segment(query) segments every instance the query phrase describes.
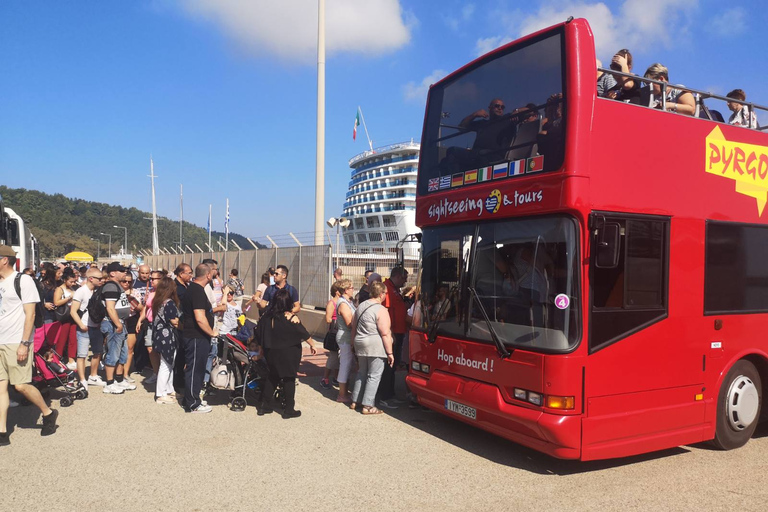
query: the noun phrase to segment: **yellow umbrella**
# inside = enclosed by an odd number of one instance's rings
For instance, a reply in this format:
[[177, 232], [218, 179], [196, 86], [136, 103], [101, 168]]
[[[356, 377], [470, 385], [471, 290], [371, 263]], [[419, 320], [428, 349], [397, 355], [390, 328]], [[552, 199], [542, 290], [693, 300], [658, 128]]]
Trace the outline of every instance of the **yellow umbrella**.
[[68, 261], [86, 262], [92, 262], [94, 257], [84, 252], [75, 252], [71, 252], [65, 255], [64, 259]]

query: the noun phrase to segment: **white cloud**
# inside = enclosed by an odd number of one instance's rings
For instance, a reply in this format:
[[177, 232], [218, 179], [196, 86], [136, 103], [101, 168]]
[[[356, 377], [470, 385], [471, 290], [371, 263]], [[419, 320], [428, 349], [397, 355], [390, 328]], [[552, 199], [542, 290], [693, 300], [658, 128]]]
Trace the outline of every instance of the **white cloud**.
[[747, 31], [747, 13], [742, 7], [736, 7], [714, 15], [708, 21], [714, 33], [724, 37], [740, 35]]
[[[178, 0], [183, 10], [191, 16], [215, 24], [229, 37], [248, 52], [259, 56], [268, 55], [293, 62], [310, 63], [315, 61], [317, 53], [317, 21], [318, 17], [317, 0]], [[326, 49], [328, 56], [342, 52], [369, 55], [379, 55], [394, 51], [409, 43], [412, 29], [418, 22], [412, 12], [404, 12], [398, 0], [331, 0], [326, 3]]]
[[403, 86], [403, 93], [406, 100], [411, 101], [418, 101], [423, 102], [426, 98], [429, 86], [435, 83], [446, 76], [446, 72], [439, 69], [433, 71], [430, 75], [426, 76], [420, 83], [410, 82]]
[[483, 38], [476, 40], [475, 51], [476, 55], [479, 56], [483, 55], [513, 40], [511, 37], [507, 36], [493, 36], [495, 37]]
[[605, 3], [574, 0], [559, 0], [540, 8], [535, 13], [521, 16], [516, 12], [515, 21], [504, 34], [480, 39], [476, 43], [477, 49], [486, 48], [496, 40], [502, 41], [516, 38], [564, 21], [570, 16], [587, 19], [594, 33], [597, 55], [605, 61], [617, 50], [623, 48], [638, 49], [656, 45], [671, 47], [676, 39], [687, 36], [690, 15], [698, 6], [698, 0], [626, 0], [617, 8], [613, 10]]
[[462, 17], [464, 21], [470, 21], [475, 11], [475, 6], [473, 3], [469, 3], [464, 6], [462, 10]]
[[440, 15], [440, 16], [444, 24], [450, 29], [457, 32], [462, 22], [469, 22], [473, 17], [475, 10], [475, 6], [472, 2], [462, 7], [460, 15], [456, 16], [455, 14], [452, 16], [448, 16], [446, 12]]

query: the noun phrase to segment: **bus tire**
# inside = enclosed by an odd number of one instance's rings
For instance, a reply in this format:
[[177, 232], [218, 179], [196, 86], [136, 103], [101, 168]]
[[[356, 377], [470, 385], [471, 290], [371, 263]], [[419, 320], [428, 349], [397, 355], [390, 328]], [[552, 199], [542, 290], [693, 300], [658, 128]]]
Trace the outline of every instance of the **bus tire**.
[[762, 385], [759, 373], [753, 364], [746, 360], [739, 360], [729, 371], [724, 379], [718, 395], [716, 429], [715, 437], [712, 442], [715, 447], [724, 450], [739, 448], [747, 443], [755, 431], [760, 415], [762, 396]]

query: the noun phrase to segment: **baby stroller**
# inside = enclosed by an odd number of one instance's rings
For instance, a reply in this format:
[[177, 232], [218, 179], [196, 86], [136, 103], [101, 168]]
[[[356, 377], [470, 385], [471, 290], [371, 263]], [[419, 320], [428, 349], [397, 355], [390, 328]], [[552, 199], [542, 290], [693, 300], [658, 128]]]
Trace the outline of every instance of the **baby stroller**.
[[[212, 371], [211, 384], [222, 389], [228, 389], [232, 391], [229, 404], [231, 410], [238, 412], [245, 410], [248, 403], [248, 393], [253, 394], [258, 390], [269, 373], [266, 363], [263, 358], [253, 361], [250, 357], [248, 348], [244, 342], [230, 334], [219, 337], [219, 346], [223, 348], [217, 368], [218, 378], [215, 379]], [[222, 378], [223, 371], [228, 374], [227, 379]], [[226, 380], [228, 384], [226, 387], [220, 386]], [[257, 399], [252, 396], [252, 400]]]
[[44, 336], [38, 338], [36, 335], [34, 344], [35, 348], [33, 363], [33, 384], [42, 392], [47, 392], [51, 389], [58, 389], [65, 392], [65, 396], [61, 397], [59, 401], [61, 407], [69, 407], [77, 400], [82, 400], [88, 397], [88, 391], [79, 380], [75, 371], [68, 369], [54, 349], [47, 342]]

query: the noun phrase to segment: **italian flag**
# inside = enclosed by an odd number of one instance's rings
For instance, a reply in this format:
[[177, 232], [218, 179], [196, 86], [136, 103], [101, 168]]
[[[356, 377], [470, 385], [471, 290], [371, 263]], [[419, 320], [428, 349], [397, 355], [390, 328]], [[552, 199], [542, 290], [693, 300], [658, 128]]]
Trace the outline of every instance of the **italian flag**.
[[357, 127], [360, 125], [360, 118], [359, 109], [356, 114], [353, 131], [353, 140], [356, 140]]

